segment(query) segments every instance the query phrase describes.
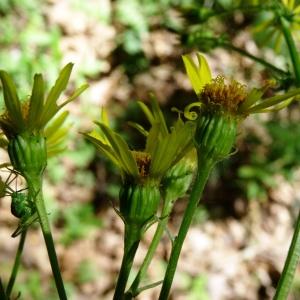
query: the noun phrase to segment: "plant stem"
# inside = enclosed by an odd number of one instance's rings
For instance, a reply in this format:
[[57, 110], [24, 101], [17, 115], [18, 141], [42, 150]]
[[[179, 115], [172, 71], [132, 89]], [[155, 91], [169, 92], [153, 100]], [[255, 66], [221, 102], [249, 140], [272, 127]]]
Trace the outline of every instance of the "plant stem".
[[172, 199], [165, 199], [161, 214], [162, 218], [158, 224], [150, 246], [137, 275], [136, 276], [129, 290], [127, 291], [125, 300], [126, 299], [132, 299], [133, 296], [136, 296], [138, 291], [139, 285], [142, 279], [145, 275], [152, 260], [155, 252], [157, 248], [169, 219], [169, 215], [171, 211], [173, 206], [173, 202]]
[[14, 284], [16, 279], [20, 264], [21, 260], [21, 257], [23, 250], [26, 237], [27, 230], [24, 230], [21, 234], [18, 247], [16, 254], [14, 263], [10, 278], [6, 289], [6, 294], [7, 298], [9, 298], [13, 289]]
[[291, 32], [290, 29], [290, 24], [283, 16], [279, 16], [279, 19], [282, 31], [289, 50], [290, 56], [292, 62], [295, 75], [296, 83], [299, 88], [300, 85], [300, 60], [296, 45]]
[[0, 299], [2, 300], [2, 299], [4, 300], [8, 300], [7, 295], [6, 297], [6, 293], [1, 279], [0, 277]]
[[128, 279], [135, 255], [139, 245], [143, 228], [142, 226], [125, 224], [124, 248], [124, 252], [121, 267], [118, 278], [113, 299], [114, 300], [119, 300], [124, 299], [124, 295]]
[[42, 177], [40, 176], [34, 177], [26, 178], [29, 190], [29, 192], [32, 196], [35, 202], [36, 207], [42, 231], [47, 249], [50, 262], [55, 282], [59, 297], [60, 300], [67, 300], [67, 298], [59, 266], [55, 248], [53, 239], [47, 214], [45, 206], [43, 197], [42, 184]]
[[300, 212], [299, 212], [294, 232], [290, 247], [288, 253], [282, 273], [277, 287], [275, 297], [274, 295], [274, 300], [283, 300], [287, 299], [293, 280], [296, 269], [299, 261], [300, 255]]
[[239, 11], [247, 13], [256, 13], [260, 11], [264, 11], [269, 10], [272, 8], [268, 5], [250, 5], [246, 6], [241, 6], [231, 7], [230, 10], [228, 10], [217, 12], [213, 12], [209, 17], [209, 18], [214, 17], [221, 18], [221, 17], [233, 15], [235, 12]]
[[179, 231], [177, 236], [175, 239], [172, 249], [169, 261], [165, 275], [160, 295], [158, 300], [167, 300], [168, 298], [171, 287], [175, 273], [178, 261], [182, 247], [193, 217], [202, 194], [204, 187], [206, 183], [211, 170], [215, 163], [210, 159], [198, 154], [198, 166], [197, 175], [189, 199], [187, 207], [185, 211]]
[[245, 50], [235, 46], [230, 43], [226, 42], [221, 42], [220, 45], [227, 49], [232, 50], [242, 55], [251, 59], [256, 62], [257, 62], [262, 65], [278, 74], [287, 76], [288, 74], [287, 72], [277, 67], [263, 59], [256, 56], [252, 54]]

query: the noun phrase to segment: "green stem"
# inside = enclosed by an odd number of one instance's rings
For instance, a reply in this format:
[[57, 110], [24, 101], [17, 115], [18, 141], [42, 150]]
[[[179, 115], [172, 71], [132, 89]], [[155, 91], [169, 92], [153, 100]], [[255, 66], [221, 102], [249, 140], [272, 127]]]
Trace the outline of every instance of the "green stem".
[[283, 300], [287, 299], [293, 280], [296, 269], [299, 261], [300, 255], [300, 212], [299, 212], [294, 232], [290, 247], [288, 253], [288, 255], [285, 262], [284, 268], [279, 281], [274, 298], [274, 300]]
[[124, 248], [124, 252], [121, 267], [118, 278], [113, 299], [114, 300], [120, 300], [124, 299], [124, 295], [128, 279], [135, 255], [139, 245], [143, 228], [142, 226], [125, 224]]
[[270, 5], [250, 5], [248, 6], [243, 6], [231, 7], [230, 10], [227, 10], [218, 12], [214, 12], [209, 15], [209, 18], [215, 17], [219, 18], [228, 16], [232, 15], [236, 12], [239, 11], [247, 13], [256, 13], [260, 11], [264, 11], [272, 9]]
[[252, 54], [245, 50], [235, 46], [230, 43], [226, 42], [221, 42], [220, 45], [221, 46], [230, 50], [232, 50], [242, 55], [251, 59], [256, 62], [257, 62], [262, 65], [278, 74], [287, 76], [288, 74], [287, 72], [277, 67], [261, 58], [258, 57]]
[[6, 289], [6, 294], [7, 298], [9, 298], [13, 289], [14, 284], [16, 279], [20, 264], [21, 260], [21, 256], [23, 251], [27, 231], [25, 229], [21, 234], [18, 247], [16, 254], [14, 263], [10, 278]]
[[153, 237], [152, 241], [150, 245], [147, 253], [140, 268], [138, 273], [135, 278], [129, 290], [127, 291], [125, 300], [126, 299], [132, 299], [132, 297], [136, 296], [138, 292], [139, 285], [141, 281], [144, 277], [152, 260], [159, 243], [164, 232], [164, 230], [168, 222], [170, 212], [171, 212], [173, 205], [172, 199], [165, 199], [161, 214], [162, 219], [160, 221], [157, 226], [156, 231]]
[[59, 266], [55, 248], [53, 239], [47, 214], [45, 206], [43, 197], [42, 184], [42, 179], [41, 175], [36, 177], [26, 178], [29, 190], [29, 192], [35, 200], [35, 203], [39, 219], [47, 250], [55, 282], [59, 297], [60, 300], [67, 300], [67, 298]]
[[297, 86], [299, 87], [300, 85], [300, 60], [296, 45], [291, 33], [290, 28], [290, 23], [282, 16], [280, 16], [279, 19], [282, 31], [289, 50], [291, 60], [293, 65], [296, 81]]
[[178, 261], [182, 247], [193, 217], [202, 194], [204, 187], [206, 183], [211, 170], [215, 163], [211, 159], [205, 158], [198, 154], [198, 167], [197, 174], [191, 193], [186, 210], [185, 211], [179, 231], [177, 236], [175, 239], [172, 249], [169, 261], [165, 275], [160, 295], [158, 300], [167, 300], [168, 298], [173, 280], [177, 266]]
[[4, 300], [8, 300], [7, 295], [6, 297], [6, 293], [1, 279], [0, 277], [0, 299], [2, 300], [2, 299]]

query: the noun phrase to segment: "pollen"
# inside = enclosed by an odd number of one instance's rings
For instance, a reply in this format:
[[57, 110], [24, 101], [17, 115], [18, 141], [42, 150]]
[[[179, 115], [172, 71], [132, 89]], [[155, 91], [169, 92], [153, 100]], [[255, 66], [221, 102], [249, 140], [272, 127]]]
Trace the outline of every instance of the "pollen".
[[223, 109], [232, 113], [235, 113], [237, 110], [239, 105], [245, 100], [247, 95], [247, 91], [246, 86], [234, 80], [227, 83], [224, 76], [218, 76], [209, 83], [205, 85], [201, 93], [201, 98], [203, 102], [208, 109]]
[[22, 115], [25, 121], [26, 120], [28, 119], [30, 105], [29, 101], [24, 101], [26, 102], [22, 103], [21, 108]]
[[150, 165], [151, 161], [151, 157], [149, 153], [137, 151], [132, 151], [133, 154], [138, 167], [139, 173], [139, 174], [141, 177], [145, 177], [149, 175]]

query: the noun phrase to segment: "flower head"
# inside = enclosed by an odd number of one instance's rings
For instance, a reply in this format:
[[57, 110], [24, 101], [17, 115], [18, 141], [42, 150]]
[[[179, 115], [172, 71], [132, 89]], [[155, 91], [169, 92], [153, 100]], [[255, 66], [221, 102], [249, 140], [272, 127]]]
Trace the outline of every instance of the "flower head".
[[[32, 134], [44, 134], [47, 125], [66, 104], [72, 101], [82, 93], [88, 86], [86, 83], [79, 88], [69, 97], [60, 104], [57, 103], [60, 95], [65, 90], [69, 80], [73, 65], [72, 63], [68, 63], [61, 71], [54, 85], [46, 97], [43, 77], [40, 73], [35, 75], [31, 95], [21, 102], [18, 96], [16, 87], [12, 79], [8, 73], [2, 70], [0, 72], [0, 77], [3, 88], [4, 99], [6, 110], [0, 117], [0, 127], [8, 139], [10, 139], [25, 132]], [[64, 114], [58, 118], [56, 124], [61, 123], [61, 121], [65, 119], [66, 115]]]
[[152, 111], [144, 104], [139, 102], [140, 107], [142, 108], [151, 124], [149, 132], [137, 124], [133, 125], [140, 130], [146, 137], [145, 149], [139, 150], [131, 150], [126, 142], [120, 135], [109, 128], [105, 111], [102, 112], [102, 116], [100, 122], [96, 122], [100, 130], [86, 135], [87, 138], [96, 145], [98, 150], [115, 164], [121, 171], [122, 176], [125, 181], [144, 182], [149, 180], [159, 183], [161, 179], [170, 167], [177, 163], [192, 147], [192, 134], [193, 126], [190, 122], [185, 123], [179, 118], [172, 128], [168, 129], [161, 111], [156, 101], [152, 100]]
[[279, 95], [264, 99], [263, 95], [265, 91], [265, 87], [261, 89], [253, 89], [249, 91], [246, 86], [234, 80], [227, 81], [224, 76], [217, 76], [216, 78], [212, 78], [210, 69], [206, 60], [200, 53], [197, 53], [198, 65], [196, 65], [190, 55], [184, 55], [183, 60], [187, 73], [193, 88], [198, 97], [199, 101], [188, 105], [185, 110], [185, 116], [189, 119], [196, 119], [199, 115], [190, 109], [198, 107], [201, 113], [206, 112], [218, 112], [227, 113], [238, 118], [243, 118], [252, 113], [260, 113], [274, 111], [284, 108], [292, 101], [294, 96], [300, 94], [300, 89], [295, 89], [290, 91], [283, 95]]
[[59, 110], [78, 96], [87, 88], [86, 84], [77, 89], [72, 95], [60, 104], [58, 104], [58, 98], [65, 89], [67, 85], [72, 70], [73, 64], [69, 63], [63, 68], [50, 92], [45, 97], [44, 85], [44, 81], [41, 74], [35, 74], [31, 95], [24, 100], [26, 101], [20, 101], [15, 84], [9, 74], [4, 71], [0, 71], [0, 77], [3, 88], [4, 99], [6, 110], [0, 117], [0, 127], [8, 141], [8, 153], [13, 167], [24, 176], [26, 180], [33, 176], [42, 174], [47, 164], [47, 155], [52, 155], [62, 150], [61, 143], [66, 133], [66, 129], [63, 125], [68, 113], [66, 111], [54, 119]]

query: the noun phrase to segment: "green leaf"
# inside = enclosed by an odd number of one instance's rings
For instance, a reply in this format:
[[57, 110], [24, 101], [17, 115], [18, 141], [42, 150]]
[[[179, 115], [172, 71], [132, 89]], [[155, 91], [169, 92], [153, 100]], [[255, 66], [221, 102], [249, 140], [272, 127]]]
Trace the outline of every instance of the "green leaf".
[[3, 87], [3, 91], [5, 104], [10, 118], [14, 124], [13, 125], [17, 131], [21, 131], [25, 128], [24, 121], [22, 114], [20, 102], [18, 97], [16, 88], [14, 83], [12, 79], [8, 73], [2, 70], [0, 72], [0, 77]]
[[239, 110], [240, 113], [242, 113], [244, 112], [253, 105], [259, 100], [260, 100], [264, 93], [265, 92], [259, 89], [252, 89], [246, 98], [244, 102], [240, 105]]
[[100, 123], [102, 123], [106, 125], [107, 126], [109, 126], [109, 119], [107, 111], [104, 107], [101, 108], [100, 119]]
[[50, 125], [46, 127], [45, 131], [44, 133], [47, 138], [51, 137], [54, 133], [58, 131], [61, 126], [62, 126], [66, 119], [69, 113], [66, 111], [62, 113], [52, 121]]
[[59, 109], [60, 109], [64, 106], [78, 97], [82, 92], [86, 90], [89, 86], [88, 84], [83, 84], [83, 85], [79, 87], [79, 88], [75, 90], [73, 94], [64, 101], [63, 102], [60, 106], [59, 104]]
[[113, 150], [117, 153], [122, 164], [125, 172], [135, 177], [138, 176], [138, 169], [134, 158], [127, 144], [120, 135], [119, 135], [115, 133], [108, 127], [103, 124], [100, 123], [98, 124], [109, 141]]
[[99, 152], [100, 152], [109, 159], [119, 168], [123, 171], [122, 165], [119, 158], [117, 154], [110, 146], [103, 143], [99, 140], [87, 134], [83, 134], [86, 138], [96, 146]]
[[149, 153], [151, 156], [152, 157], [159, 142], [160, 128], [161, 128], [159, 123], [154, 123], [151, 128], [147, 137], [146, 143], [145, 152]]
[[297, 95], [300, 94], [300, 88], [299, 88], [288, 92], [282, 95], [279, 95], [262, 100], [262, 102], [258, 104], [251, 107], [246, 113], [255, 113], [259, 112], [264, 109], [268, 108], [272, 108], [272, 106], [276, 105], [288, 99], [289, 98]]
[[153, 125], [154, 121], [155, 123], [154, 117], [151, 111], [143, 102], [139, 101], [137, 102], [140, 107], [146, 116], [151, 125]]
[[34, 82], [30, 99], [30, 104], [28, 118], [28, 128], [33, 129], [38, 122], [43, 110], [44, 98], [44, 82], [43, 78], [41, 74], [36, 74], [34, 77]]
[[69, 63], [62, 69], [54, 85], [51, 89], [48, 95], [44, 104], [42, 115], [41, 114], [39, 126], [40, 128], [44, 128], [49, 120], [56, 114], [58, 110], [64, 106], [66, 104], [72, 100], [67, 99], [63, 104], [59, 106], [57, 105], [57, 101], [62, 92], [66, 89], [67, 84], [68, 84], [73, 65], [72, 63]]
[[69, 128], [67, 127], [61, 127], [63, 128], [59, 128], [58, 130], [48, 137], [47, 138], [47, 145], [53, 144], [57, 144], [62, 142], [65, 138], [66, 137], [69, 130]]
[[159, 140], [159, 139], [154, 137], [154, 144], [150, 172], [154, 176], [164, 176], [165, 172], [182, 158], [185, 154], [191, 150], [193, 146], [192, 139], [192, 134], [193, 126], [190, 122], [188, 123], [184, 123], [179, 119], [175, 124], [171, 132], [166, 136]]
[[134, 128], [138, 131], [143, 135], [147, 137], [149, 133], [148, 132], [148, 131], [144, 129], [144, 127], [137, 123], [129, 121], [130, 122], [127, 122], [128, 125]]
[[280, 110], [288, 106], [294, 99], [293, 97], [290, 98], [276, 105], [271, 107], [271, 108], [262, 109], [256, 112], [257, 113], [266, 113], [275, 112]]
[[54, 85], [51, 89], [47, 97], [45, 104], [45, 110], [47, 111], [51, 106], [55, 105], [61, 93], [65, 90], [69, 80], [71, 72], [72, 72], [73, 65], [72, 63], [68, 63], [61, 71]]
[[60, 105], [58, 105], [55, 103], [53, 103], [52, 107], [51, 105], [47, 111], [46, 108], [44, 108], [40, 124], [41, 127], [44, 127], [54, 116], [57, 112], [67, 104], [72, 101], [80, 95], [88, 86], [89, 85], [85, 84], [80, 87], [81, 88], [76, 89], [74, 93], [69, 97]]
[[161, 125], [162, 134], [165, 135], [166, 135], [169, 133], [165, 120], [164, 116], [159, 106], [157, 99], [152, 96], [151, 101], [153, 116], [154, 116], [155, 122], [159, 122]]

